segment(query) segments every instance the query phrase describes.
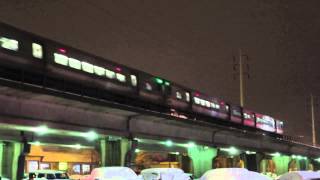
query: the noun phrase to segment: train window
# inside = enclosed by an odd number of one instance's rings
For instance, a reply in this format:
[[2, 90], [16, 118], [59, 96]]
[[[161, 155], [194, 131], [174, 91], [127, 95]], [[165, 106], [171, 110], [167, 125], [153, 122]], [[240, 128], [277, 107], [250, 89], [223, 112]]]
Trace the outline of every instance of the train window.
[[137, 86], [137, 77], [134, 75], [130, 75], [131, 81], [132, 86]]
[[200, 103], [203, 107], [204, 106], [206, 105], [205, 100], [201, 99], [200, 98]]
[[68, 64], [68, 57], [64, 55], [56, 53], [54, 53], [54, 59], [55, 63], [67, 66]]
[[0, 37], [0, 46], [3, 48], [15, 51], [18, 51], [19, 47], [19, 42], [17, 40], [11, 39], [4, 37]]
[[205, 101], [207, 107], [211, 107], [209, 106], [211, 105], [209, 101]]
[[104, 76], [105, 74], [105, 69], [101, 67], [97, 66], [94, 66], [93, 69], [94, 69], [94, 73], [99, 76]]
[[82, 66], [82, 70], [86, 72], [91, 73], [91, 74], [94, 73], [93, 65], [89, 63], [85, 62], [81, 62]]
[[111, 71], [107, 69], [106, 70], [106, 76], [110, 79], [114, 79], [116, 76], [115, 72]]
[[178, 99], [182, 99], [182, 95], [178, 90], [176, 93], [176, 98]]
[[126, 76], [122, 74], [118, 73], [116, 73], [116, 78], [121, 82], [126, 82]]
[[190, 93], [188, 92], [185, 93], [186, 99], [187, 100], [185, 101], [190, 102]]
[[42, 45], [36, 43], [32, 43], [32, 51], [33, 57], [40, 59], [44, 58], [43, 57], [43, 50]]
[[211, 108], [218, 109], [219, 109], [217, 104], [213, 103], [211, 103]]
[[78, 60], [73, 58], [69, 58], [69, 67], [76, 69], [81, 70], [81, 62]]
[[194, 97], [194, 101], [196, 105], [197, 103], [199, 106], [200, 102], [200, 99], [198, 97]]
[[150, 83], [146, 82], [145, 85], [145, 89], [148, 89], [146, 90], [152, 91], [153, 88], [152, 87]]

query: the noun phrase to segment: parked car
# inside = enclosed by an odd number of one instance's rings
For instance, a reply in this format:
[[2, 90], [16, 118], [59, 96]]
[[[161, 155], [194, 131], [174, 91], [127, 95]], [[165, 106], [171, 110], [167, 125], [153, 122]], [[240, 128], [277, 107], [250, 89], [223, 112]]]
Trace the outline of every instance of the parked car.
[[126, 167], [99, 167], [101, 168], [96, 168], [92, 170], [91, 174], [83, 177], [82, 176], [81, 180], [138, 180], [139, 178], [135, 172], [131, 169]]
[[270, 180], [272, 179], [264, 175], [258, 173], [256, 172], [246, 170], [248, 169], [242, 168], [221, 168], [219, 169], [215, 169], [207, 171], [200, 179], [201, 180], [251, 180]]
[[29, 172], [27, 176], [24, 180], [31, 180], [29, 179], [36, 180], [70, 180], [67, 173], [63, 172], [64, 171], [50, 170], [38, 170], [30, 172]]
[[176, 168], [152, 168], [148, 169], [145, 169], [141, 171], [141, 176], [143, 180], [191, 180], [190, 174], [186, 174], [183, 170]]
[[320, 180], [320, 174], [319, 172], [305, 171], [296, 171], [292, 172], [289, 172], [285, 174], [280, 176], [279, 179], [280, 180]]

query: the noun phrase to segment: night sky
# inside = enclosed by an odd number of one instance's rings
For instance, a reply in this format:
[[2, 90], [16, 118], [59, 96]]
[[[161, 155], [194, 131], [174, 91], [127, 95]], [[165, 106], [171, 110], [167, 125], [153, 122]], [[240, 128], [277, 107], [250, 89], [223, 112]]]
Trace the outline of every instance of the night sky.
[[[250, 79], [246, 79], [245, 86], [246, 94], [245, 107], [274, 117], [285, 121], [287, 134], [301, 136], [303, 141], [311, 143], [311, 129], [310, 108], [307, 97], [311, 92], [320, 96], [320, 37], [320, 1], [316, 0], [303, 1], [299, 0], [279, 0], [275, 1], [265, 0], [204, 0], [200, 1], [176, 0], [81, 0], [74, 1], [51, 0], [0, 0], [0, 21], [4, 22], [40, 35], [112, 60], [162, 77], [201, 91], [210, 95], [219, 97], [239, 105], [239, 86], [238, 77], [233, 69], [233, 56], [237, 57], [239, 48], [249, 56], [249, 69], [245, 69], [250, 75]], [[316, 117], [317, 127], [320, 128], [320, 105], [316, 109]], [[320, 132], [318, 138], [320, 144]]]

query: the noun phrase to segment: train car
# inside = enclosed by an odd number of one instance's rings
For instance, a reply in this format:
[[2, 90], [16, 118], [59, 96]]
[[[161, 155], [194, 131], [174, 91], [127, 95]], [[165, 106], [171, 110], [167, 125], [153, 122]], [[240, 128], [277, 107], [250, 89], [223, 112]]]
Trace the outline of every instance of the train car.
[[140, 99], [157, 104], [163, 104], [164, 106], [164, 93], [166, 90], [166, 89], [170, 88], [170, 83], [167, 81], [158, 77], [153, 76], [146, 73], [140, 73], [139, 76], [139, 95]]
[[176, 110], [189, 111], [191, 108], [191, 95], [190, 90], [179, 85], [174, 83], [171, 83], [169, 87], [168, 86], [165, 93], [166, 95], [166, 103], [169, 107], [174, 109]]
[[234, 123], [241, 124], [242, 124], [243, 118], [242, 107], [240, 106], [234, 105], [230, 105], [230, 121]]
[[192, 100], [193, 98], [192, 105], [192, 111], [200, 114], [205, 115], [212, 117], [219, 118], [224, 120], [228, 120], [229, 116], [229, 105], [227, 105], [224, 101], [220, 100], [217, 98], [210, 97], [199, 93], [200, 92], [192, 92]]
[[7, 61], [1, 61], [1, 65], [12, 69], [4, 69], [2, 75], [7, 76], [12, 70], [12, 75], [21, 76], [15, 78], [19, 81], [22, 77], [25, 82], [29, 82], [33, 84], [44, 85], [40, 83], [45, 83], [47, 86], [73, 93], [81, 94], [91, 87], [109, 91], [117, 94], [119, 93], [129, 95], [135, 92], [137, 88], [137, 76], [135, 72], [125, 67], [112, 62], [86, 53], [59, 43], [44, 39], [38, 36], [18, 30], [10, 26], [2, 24], [0, 26], [0, 57]]
[[273, 134], [276, 130], [276, 126], [275, 121], [272, 117], [266, 115], [255, 113], [256, 119], [256, 128], [262, 130], [269, 132], [273, 132]]
[[[0, 62], [1, 67], [0, 72], [1, 76], [9, 79], [16, 80], [22, 80], [22, 71], [26, 72], [24, 80], [30, 82], [30, 83], [35, 82], [40, 83], [41, 79], [36, 75], [43, 73], [46, 62], [45, 59], [45, 53], [43, 44], [42, 39], [37, 39], [30, 35], [27, 35], [10, 26], [7, 26], [1, 23], [0, 24], [0, 58], [2, 59]], [[31, 73], [34, 73], [30, 76], [26, 76]]]
[[280, 135], [284, 134], [284, 122], [280, 120], [276, 120], [276, 133], [278, 134], [282, 134]]
[[46, 67], [47, 76], [60, 78], [68, 82], [64, 87], [72, 87], [73, 82], [81, 84], [85, 86], [88, 85], [92, 87], [95, 87], [118, 94], [123, 94], [128, 95], [136, 93], [137, 83], [137, 75], [132, 71], [128, 68], [109, 62], [97, 57], [91, 56], [86, 54], [70, 48], [66, 48], [61, 45], [57, 44], [50, 44], [51, 46], [47, 47], [47, 57], [48, 63]]
[[246, 126], [251, 127], [255, 127], [256, 118], [255, 117], [255, 113], [252, 111], [245, 109], [243, 109], [243, 125]]

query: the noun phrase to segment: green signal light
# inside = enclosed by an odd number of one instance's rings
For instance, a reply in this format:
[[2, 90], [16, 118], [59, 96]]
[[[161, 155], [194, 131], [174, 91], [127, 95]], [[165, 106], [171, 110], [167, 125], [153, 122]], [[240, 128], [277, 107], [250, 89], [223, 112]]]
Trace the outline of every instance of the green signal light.
[[159, 78], [155, 78], [156, 83], [161, 84], [163, 84], [164, 81], [163, 80]]

